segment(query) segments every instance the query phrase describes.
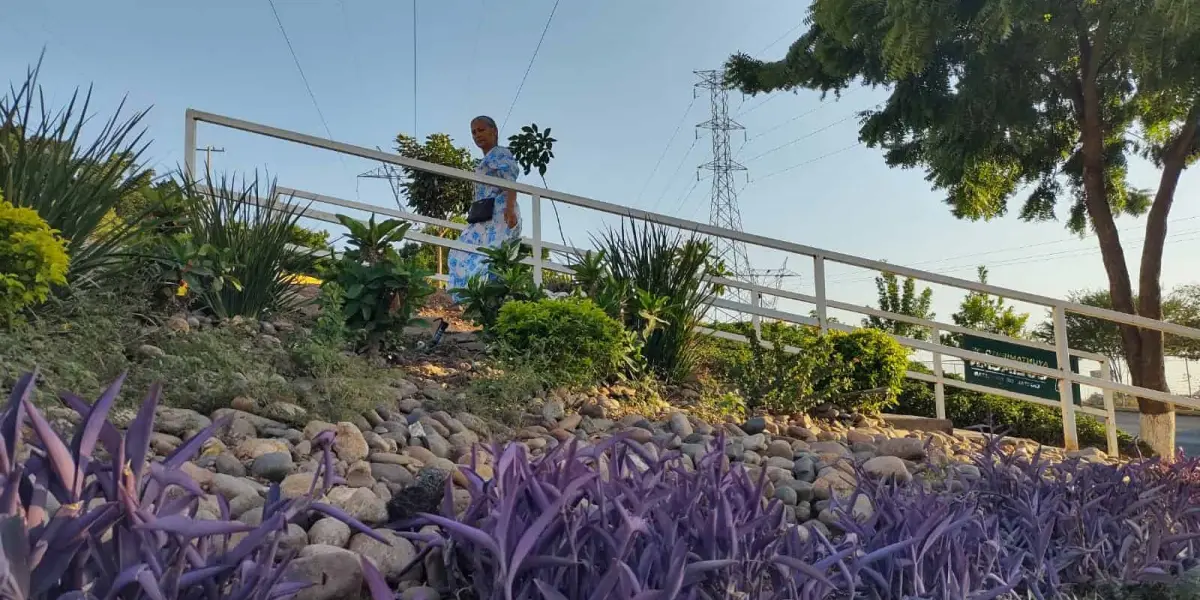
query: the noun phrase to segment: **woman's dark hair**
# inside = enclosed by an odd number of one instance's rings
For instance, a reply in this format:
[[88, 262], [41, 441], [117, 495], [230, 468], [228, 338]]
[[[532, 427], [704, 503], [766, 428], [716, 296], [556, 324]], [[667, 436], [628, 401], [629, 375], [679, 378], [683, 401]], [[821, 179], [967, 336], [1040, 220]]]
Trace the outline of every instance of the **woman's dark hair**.
[[474, 118], [471, 122], [478, 121], [483, 121], [492, 128], [498, 131], [498, 127], [494, 119], [490, 117], [485, 115], [481, 115]]

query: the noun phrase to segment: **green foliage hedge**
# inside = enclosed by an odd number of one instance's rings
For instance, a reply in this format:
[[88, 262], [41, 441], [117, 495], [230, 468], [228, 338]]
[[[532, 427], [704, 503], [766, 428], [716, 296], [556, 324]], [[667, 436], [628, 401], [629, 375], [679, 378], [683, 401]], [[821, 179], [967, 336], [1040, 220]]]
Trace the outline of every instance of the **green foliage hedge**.
[[[719, 379], [732, 383], [745, 398], [749, 409], [784, 414], [805, 411], [825, 402], [847, 411], [876, 412], [894, 405], [903, 386], [907, 364], [907, 351], [886, 334], [878, 330], [865, 329], [848, 332], [833, 331], [820, 336], [815, 328], [764, 322], [762, 338], [775, 348], [716, 339], [711, 342], [705, 361], [709, 371]], [[748, 323], [716, 325], [721, 329], [755, 338], [754, 331]], [[797, 354], [783, 350], [784, 346], [800, 349]]]
[[[1038, 404], [946, 386], [945, 391], [946, 417], [958, 427], [990, 426], [994, 431], [1015, 437], [1030, 439], [1048, 445], [1061, 447], [1064, 441], [1062, 419], [1058, 409]], [[933, 384], [914, 380], [905, 380], [896, 405], [890, 412], [934, 418], [936, 411]], [[1080, 446], [1106, 449], [1107, 441], [1104, 424], [1090, 415], [1077, 414], [1076, 423]], [[1118, 431], [1118, 441], [1123, 452], [1134, 452], [1135, 443], [1131, 435]], [[912, 363], [907, 368], [930, 374], [930, 369], [919, 363]], [[960, 379], [951, 373], [945, 376]], [[1142, 454], [1147, 453], [1148, 449], [1142, 448]]]
[[562, 383], [588, 383], [605, 380], [614, 375], [622, 363], [625, 349], [625, 336], [621, 324], [609, 316], [593, 302], [587, 299], [570, 298], [559, 300], [517, 301], [507, 302], [501, 308], [492, 333], [504, 354], [542, 367]]
[[33, 209], [15, 207], [0, 196], [0, 323], [9, 321], [18, 311], [46, 300], [52, 286], [65, 284], [69, 261], [66, 248], [67, 244]]

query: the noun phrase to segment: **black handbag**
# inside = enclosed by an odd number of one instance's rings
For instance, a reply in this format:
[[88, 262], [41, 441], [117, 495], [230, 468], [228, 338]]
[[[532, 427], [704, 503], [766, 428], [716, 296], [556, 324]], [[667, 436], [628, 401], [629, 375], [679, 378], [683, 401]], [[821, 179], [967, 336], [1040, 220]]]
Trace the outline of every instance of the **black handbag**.
[[495, 207], [495, 198], [488, 198], [475, 201], [470, 205], [466, 219], [469, 224], [473, 224], [490, 221], [493, 219]]

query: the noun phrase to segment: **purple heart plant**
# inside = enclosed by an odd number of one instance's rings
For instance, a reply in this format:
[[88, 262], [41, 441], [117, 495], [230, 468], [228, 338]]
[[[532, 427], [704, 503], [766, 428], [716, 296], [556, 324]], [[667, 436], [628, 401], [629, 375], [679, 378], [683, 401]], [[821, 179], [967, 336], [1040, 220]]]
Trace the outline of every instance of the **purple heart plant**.
[[[1065, 600], [1069, 598], [1173, 598], [1162, 585], [1194, 571], [1200, 537], [1200, 460], [1182, 458], [1171, 465], [1148, 459], [1118, 466], [1072, 459], [1056, 464], [1037, 454], [1030, 458], [1002, 451], [994, 437], [970, 465], [946, 465], [946, 478], [924, 477], [905, 484], [874, 479], [862, 471], [850, 497], [832, 499], [832, 540], [816, 528], [785, 523], [781, 504], [763, 499], [764, 480], [727, 461], [721, 439], [691, 467], [679, 454], [617, 436], [589, 447], [563, 443], [542, 458], [530, 460], [518, 444], [492, 450], [494, 478], [486, 482], [473, 467], [464, 469], [471, 504], [456, 518], [451, 485], [448, 481], [441, 515], [426, 514], [405, 529], [436, 524], [439, 534], [401, 532], [424, 545], [417, 562], [434, 553], [445, 562], [450, 596], [483, 600], [698, 599], [899, 600]], [[382, 580], [367, 574], [375, 600], [391, 599]], [[871, 510], [854, 510], [861, 494], [869, 498]], [[1095, 595], [1114, 588], [1124, 595]]]
[[[342, 511], [315, 501], [335, 483], [330, 452], [332, 433], [317, 438], [314, 445], [324, 453], [324, 461], [306, 496], [283, 500], [277, 484], [268, 491], [261, 525], [253, 526], [230, 520], [228, 501], [218, 495], [220, 520], [198, 518], [202, 489], [181, 468], [228, 419], [218, 419], [159, 462], [152, 462], [149, 447], [161, 388], [153, 386], [127, 430], [121, 431], [107, 420], [107, 414], [119, 394], [125, 376], [118, 378], [92, 405], [68, 393], [60, 399], [82, 417], [70, 442], [62, 440], [31, 401], [37, 372], [20, 377], [0, 418], [0, 588], [0, 597], [8, 599], [182, 600], [289, 599], [309, 584], [288, 577], [287, 566], [293, 555], [280, 545], [289, 523], [308, 517], [311, 510], [340, 519], [356, 530], [388, 542]], [[29, 427], [29, 446], [22, 450], [24, 426]]]

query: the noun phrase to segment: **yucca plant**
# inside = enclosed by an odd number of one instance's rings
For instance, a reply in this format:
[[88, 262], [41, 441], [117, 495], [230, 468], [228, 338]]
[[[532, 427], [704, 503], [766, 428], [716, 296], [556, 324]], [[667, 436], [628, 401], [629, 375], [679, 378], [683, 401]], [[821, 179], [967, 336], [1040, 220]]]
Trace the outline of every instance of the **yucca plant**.
[[203, 185], [190, 180], [184, 182], [187, 217], [187, 232], [196, 246], [207, 245], [236, 257], [237, 261], [226, 274], [241, 284], [240, 288], [232, 286], [204, 290], [201, 301], [215, 315], [222, 318], [238, 315], [251, 318], [294, 310], [302, 301], [291, 292], [289, 267], [299, 260], [310, 259], [315, 250], [291, 245], [293, 230], [306, 208], [287, 200], [278, 203], [275, 182], [261, 183], [257, 175], [248, 179], [226, 176], [214, 181], [213, 174], [207, 173]]
[[720, 288], [705, 279], [718, 272], [710, 243], [695, 237], [686, 237], [661, 225], [629, 221], [619, 230], [610, 229], [594, 241], [603, 253], [611, 277], [620, 288], [626, 290], [625, 308], [623, 316], [627, 329], [649, 332], [641, 351], [649, 366], [665, 378], [678, 381], [690, 376], [699, 358], [699, 337], [694, 328]]
[[[148, 144], [141, 122], [146, 113], [142, 110], [127, 116], [123, 101], [110, 117], [98, 124], [90, 113], [91, 89], [83, 93], [76, 89], [65, 106], [58, 109], [50, 108], [37, 81], [41, 63], [29, 69], [21, 86], [10, 85], [10, 92], [0, 100], [0, 189], [14, 206], [32, 208], [68, 241], [68, 253], [71, 259], [68, 277], [70, 283], [99, 283], [122, 271], [130, 263], [126, 259], [129, 244], [148, 223], [140, 216], [113, 220], [109, 217], [123, 198], [144, 184], [146, 169], [139, 164]], [[86, 139], [84, 133], [85, 124], [90, 131]]]

